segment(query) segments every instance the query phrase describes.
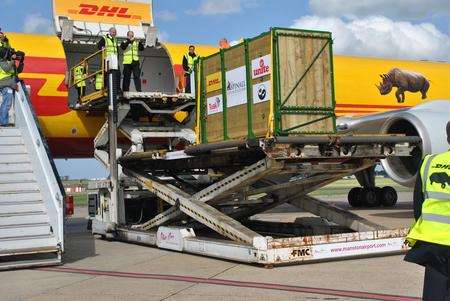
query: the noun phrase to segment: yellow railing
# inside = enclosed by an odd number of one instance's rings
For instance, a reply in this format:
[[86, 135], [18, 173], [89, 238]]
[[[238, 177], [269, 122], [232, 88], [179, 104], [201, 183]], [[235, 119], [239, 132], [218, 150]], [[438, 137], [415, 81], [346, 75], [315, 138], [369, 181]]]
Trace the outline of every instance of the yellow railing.
[[[84, 81], [86, 85], [86, 88], [90, 85], [88, 84], [93, 82], [95, 87], [96, 78], [99, 74], [103, 80], [104, 79], [105, 73], [105, 50], [100, 50], [85, 58], [75, 65], [70, 69], [70, 79], [69, 88], [71, 89], [75, 87], [80, 83]], [[86, 90], [86, 94], [81, 97], [77, 100], [83, 104], [88, 102], [102, 97], [106, 94], [106, 90], [103, 84], [101, 90], [92, 89], [93, 92], [89, 93], [87, 89]], [[85, 67], [84, 68], [84, 75], [82, 79], [75, 81], [75, 69], [81, 66]], [[98, 68], [92, 68], [92, 64], [97, 64], [100, 63]], [[90, 72], [93, 69], [97, 71]]]

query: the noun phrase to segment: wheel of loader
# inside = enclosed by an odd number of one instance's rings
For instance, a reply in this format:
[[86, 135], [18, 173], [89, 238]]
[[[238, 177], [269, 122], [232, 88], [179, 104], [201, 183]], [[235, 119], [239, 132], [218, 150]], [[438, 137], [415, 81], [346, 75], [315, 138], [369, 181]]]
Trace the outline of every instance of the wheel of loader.
[[381, 205], [381, 203], [378, 191], [377, 192], [377, 188], [363, 188], [362, 195], [361, 197], [363, 205], [369, 207], [377, 207]]
[[349, 203], [351, 207], [361, 207], [362, 205], [362, 200], [361, 195], [362, 197], [363, 188], [359, 187], [354, 187], [349, 191], [348, 196], [348, 203]]
[[392, 207], [396, 205], [398, 198], [397, 192], [396, 191], [393, 187], [389, 186], [386, 186], [382, 188], [379, 188], [379, 196], [382, 206], [387, 207]]

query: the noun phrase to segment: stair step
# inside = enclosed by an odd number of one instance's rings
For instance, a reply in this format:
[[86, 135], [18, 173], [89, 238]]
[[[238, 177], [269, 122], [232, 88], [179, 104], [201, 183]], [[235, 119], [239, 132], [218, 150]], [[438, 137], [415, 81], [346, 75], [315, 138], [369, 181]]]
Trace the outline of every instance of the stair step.
[[26, 162], [28, 163], [0, 163], [0, 174], [7, 174], [15, 172], [33, 172], [33, 170], [32, 166], [30, 162]]
[[33, 214], [21, 214], [8, 216], [4, 216], [0, 217], [0, 227], [11, 226], [29, 225], [32, 224], [42, 224], [50, 222], [46, 213], [35, 213]]
[[0, 227], [0, 240], [8, 238], [8, 239], [15, 238], [25, 237], [46, 236], [51, 236], [52, 234], [50, 231], [50, 226], [47, 222], [42, 224], [38, 224], [23, 226], [16, 227], [18, 226], [4, 227]]
[[17, 128], [11, 127], [4, 127], [0, 128], [0, 137], [21, 137], [22, 135], [21, 130]]
[[0, 163], [25, 163], [30, 162], [28, 154], [0, 154]]
[[26, 154], [27, 152], [26, 146], [22, 144], [20, 145], [9, 145], [1, 146], [0, 149], [0, 154]]
[[33, 181], [35, 180], [35, 176], [34, 173], [30, 172], [25, 172], [27, 173], [0, 173], [0, 183], [11, 182], [16, 181], [14, 182], [23, 181]]
[[0, 254], [17, 254], [24, 253], [28, 251], [34, 253], [40, 249], [42, 249], [42, 251], [47, 250], [54, 249], [55, 251], [59, 249], [57, 242], [54, 236], [36, 236], [34, 237], [24, 237], [20, 239], [4, 239], [0, 240], [0, 245], [4, 245], [8, 247], [0, 250]]
[[[0, 179], [0, 185], [3, 184], [15, 184], [13, 183], [19, 184], [23, 184], [36, 183], [36, 180], [32, 176], [31, 179], [27, 179], [24, 177], [20, 178], [20, 177], [16, 179], [11, 178], [9, 179]], [[21, 175], [20, 173], [19, 175]], [[33, 175], [32, 173], [31, 175]]]
[[21, 193], [25, 191], [39, 191], [39, 187], [37, 183], [34, 180], [33, 182], [15, 183], [0, 183], [0, 194], [3, 193]]
[[37, 192], [34, 191], [30, 192], [25, 192], [21, 194], [15, 193], [4, 193], [0, 194], [0, 203], [6, 202], [10, 203], [11, 202], [25, 202], [40, 201], [42, 200], [42, 196], [40, 192]]
[[37, 203], [13, 204], [9, 203], [9, 204], [0, 203], [0, 216], [10, 216], [22, 214], [36, 213], [40, 213], [45, 212], [45, 207], [42, 201], [41, 203]]
[[24, 143], [22, 137], [0, 137], [0, 146], [9, 145], [19, 145]]

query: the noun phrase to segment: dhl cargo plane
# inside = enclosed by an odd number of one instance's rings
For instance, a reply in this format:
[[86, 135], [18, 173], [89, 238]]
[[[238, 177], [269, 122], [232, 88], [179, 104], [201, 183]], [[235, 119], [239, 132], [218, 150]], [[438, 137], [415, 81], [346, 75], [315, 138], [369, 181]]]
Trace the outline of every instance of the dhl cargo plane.
[[[16, 33], [6, 33], [13, 47], [26, 53], [25, 68], [20, 76], [31, 89], [31, 100], [53, 155], [56, 158], [77, 158], [93, 156], [93, 139], [104, 122], [104, 117], [86, 116], [85, 112], [71, 110], [68, 106], [69, 95], [65, 82], [65, 78], [69, 68], [86, 56], [96, 51], [95, 43], [106, 29], [112, 24], [117, 27], [123, 26], [127, 29], [138, 28], [141, 23], [152, 24], [149, 3], [114, 1], [75, 0], [71, 1], [53, 0], [54, 17], [57, 35], [43, 35]], [[334, 70], [336, 105], [336, 114], [338, 118], [338, 129], [342, 132], [365, 133], [400, 133], [421, 135], [423, 142], [423, 152], [429, 153], [445, 149], [446, 145], [444, 126], [450, 118], [450, 90], [449, 84], [450, 72], [450, 63], [444, 62], [398, 60], [376, 58], [343, 56], [337, 55], [334, 58]], [[142, 74], [143, 89], [159, 86], [173, 91], [179, 82], [175, 79], [183, 78], [182, 59], [189, 45], [167, 43], [158, 49], [146, 50], [143, 55]], [[376, 86], [389, 71], [396, 68], [422, 74], [431, 83], [424, 100], [421, 93], [406, 92], [405, 102], [400, 103], [396, 100], [395, 89], [390, 94], [382, 95]], [[411, 185], [422, 154], [418, 154], [412, 158], [404, 159], [395, 158], [383, 163], [385, 169], [394, 180], [404, 185]], [[62, 41], [61, 36], [63, 20], [72, 20], [81, 40], [88, 38], [88, 42], [80, 43]], [[196, 49], [197, 55], [204, 56], [216, 52], [217, 47], [197, 45]], [[96, 27], [98, 32], [92, 32]]]

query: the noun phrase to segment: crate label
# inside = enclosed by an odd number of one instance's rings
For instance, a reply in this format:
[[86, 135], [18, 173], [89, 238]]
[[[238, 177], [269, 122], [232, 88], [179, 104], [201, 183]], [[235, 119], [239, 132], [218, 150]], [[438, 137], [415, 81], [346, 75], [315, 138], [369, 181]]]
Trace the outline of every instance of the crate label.
[[253, 85], [253, 103], [255, 104], [267, 101], [270, 99], [271, 93], [270, 87], [271, 87], [271, 80], [259, 83]]
[[231, 107], [240, 105], [248, 103], [247, 102], [246, 79], [246, 66], [242, 66], [226, 72], [227, 90], [227, 107]]
[[252, 60], [252, 79], [254, 79], [262, 77], [271, 73], [271, 55], [269, 54]]
[[218, 95], [214, 96], [207, 98], [207, 115], [213, 115], [211, 114], [221, 113], [223, 110], [223, 102], [222, 95]]
[[206, 76], [206, 93], [207, 93], [222, 89], [221, 88], [221, 72], [215, 72], [217, 73], [210, 74]]

